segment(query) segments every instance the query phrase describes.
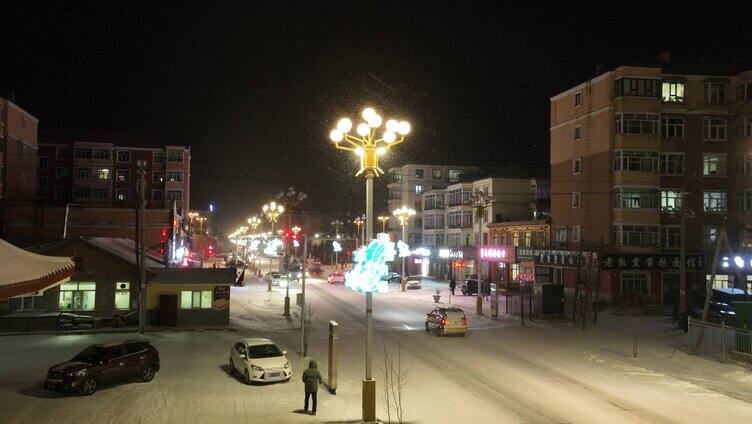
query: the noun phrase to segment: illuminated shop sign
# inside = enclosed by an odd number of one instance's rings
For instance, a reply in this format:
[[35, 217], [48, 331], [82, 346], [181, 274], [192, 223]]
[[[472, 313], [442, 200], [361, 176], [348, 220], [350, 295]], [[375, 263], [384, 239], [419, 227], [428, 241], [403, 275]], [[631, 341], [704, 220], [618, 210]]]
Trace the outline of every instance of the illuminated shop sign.
[[443, 248], [445, 249], [439, 249], [438, 254], [440, 258], [449, 259], [464, 259], [464, 255], [463, 251], [459, 250], [449, 249]]
[[508, 246], [486, 245], [480, 245], [477, 249], [479, 259], [484, 260], [505, 262], [510, 263], [514, 262], [514, 250], [509, 248]]

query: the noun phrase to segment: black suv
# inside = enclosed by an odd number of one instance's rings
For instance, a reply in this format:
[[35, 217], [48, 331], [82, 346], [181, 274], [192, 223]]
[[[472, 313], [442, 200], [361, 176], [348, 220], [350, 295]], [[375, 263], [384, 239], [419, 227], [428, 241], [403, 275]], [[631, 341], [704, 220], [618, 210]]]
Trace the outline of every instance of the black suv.
[[152, 380], [159, 369], [159, 353], [149, 342], [136, 340], [91, 345], [75, 356], [69, 361], [58, 364], [50, 368], [46, 376], [45, 387], [57, 390], [64, 390], [84, 395], [92, 395], [100, 385], [126, 381], [136, 378], [143, 382], [148, 382]]
[[[461, 291], [463, 295], [473, 295], [478, 293], [478, 277], [476, 274], [472, 274], [461, 284]], [[484, 295], [490, 295], [490, 286], [489, 282], [485, 280], [481, 280], [482, 282], [482, 289]]]

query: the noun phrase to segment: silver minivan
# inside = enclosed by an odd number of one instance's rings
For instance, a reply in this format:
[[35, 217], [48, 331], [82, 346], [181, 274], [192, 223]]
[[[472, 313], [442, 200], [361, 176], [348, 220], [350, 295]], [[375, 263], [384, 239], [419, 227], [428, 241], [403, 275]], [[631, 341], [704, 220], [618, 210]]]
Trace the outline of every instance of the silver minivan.
[[437, 336], [441, 336], [449, 334], [457, 334], [461, 336], [465, 336], [468, 328], [468, 321], [462, 309], [451, 307], [437, 307], [427, 315], [425, 325], [426, 332], [434, 332]]

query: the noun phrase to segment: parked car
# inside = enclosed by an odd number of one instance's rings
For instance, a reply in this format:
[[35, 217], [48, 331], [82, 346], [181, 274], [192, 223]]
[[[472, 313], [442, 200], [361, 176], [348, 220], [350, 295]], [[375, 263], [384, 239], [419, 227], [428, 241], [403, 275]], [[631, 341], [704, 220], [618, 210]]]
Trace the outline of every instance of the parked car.
[[71, 391], [83, 395], [91, 395], [102, 385], [131, 380], [137, 378], [143, 382], [150, 382], [160, 368], [158, 351], [148, 341], [130, 340], [91, 345], [68, 361], [55, 365], [48, 370], [45, 381], [45, 387], [50, 389]]
[[[472, 274], [461, 284], [461, 291], [463, 295], [473, 295], [478, 293], [478, 278], [476, 274]], [[481, 280], [483, 290], [483, 294], [490, 294], [490, 284], [485, 280]]]
[[271, 280], [273, 286], [274, 285], [275, 285], [279, 286], [282, 279], [282, 274], [278, 272], [268, 272], [264, 277], [267, 281]]
[[[721, 323], [734, 326], [736, 325], [736, 316], [735, 312], [731, 306], [725, 303], [717, 302], [712, 302], [709, 304], [708, 315], [708, 321], [712, 322]], [[702, 319], [704, 304], [703, 306], [692, 308], [690, 311], [690, 316], [694, 319]]]
[[421, 289], [422, 277], [420, 276], [411, 276], [406, 278], [405, 285], [407, 289]]
[[387, 281], [388, 284], [397, 284], [401, 283], [401, 276], [399, 273], [395, 272], [389, 272], [382, 276], [382, 281]]
[[327, 278], [328, 283], [331, 284], [344, 284], [345, 280], [345, 277], [343, 273], [339, 272], [332, 272]]
[[436, 335], [441, 336], [448, 334], [458, 334], [465, 337], [468, 327], [468, 321], [462, 309], [451, 307], [436, 307], [431, 313], [427, 314], [425, 325], [426, 332], [433, 331]]
[[289, 381], [292, 375], [291, 364], [286, 356], [286, 351], [279, 350], [281, 349], [269, 339], [263, 338], [249, 338], [238, 341], [231, 349], [229, 362], [231, 371], [241, 373], [246, 384], [251, 384], [254, 382], [266, 382]]

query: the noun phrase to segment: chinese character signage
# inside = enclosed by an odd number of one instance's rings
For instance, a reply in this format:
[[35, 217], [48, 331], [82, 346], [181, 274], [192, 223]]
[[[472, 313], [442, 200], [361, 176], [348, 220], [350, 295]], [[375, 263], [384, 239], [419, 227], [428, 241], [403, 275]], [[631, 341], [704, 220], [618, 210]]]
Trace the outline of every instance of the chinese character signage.
[[[680, 270], [681, 263], [679, 254], [667, 254], [603, 254], [600, 264], [601, 270]], [[691, 271], [702, 272], [706, 271], [706, 263], [704, 255], [686, 255], [685, 269], [689, 272]]]
[[477, 257], [481, 260], [495, 261], [509, 263], [514, 263], [514, 249], [509, 246], [493, 245], [482, 245], [477, 247]]
[[515, 254], [518, 261], [534, 261], [534, 249], [527, 247], [521, 247], [519, 246], [515, 248], [516, 252]]
[[590, 257], [590, 252], [584, 252], [560, 250], [533, 250], [533, 259], [536, 265], [570, 268], [578, 268], [578, 263], [585, 267], [585, 260]]

